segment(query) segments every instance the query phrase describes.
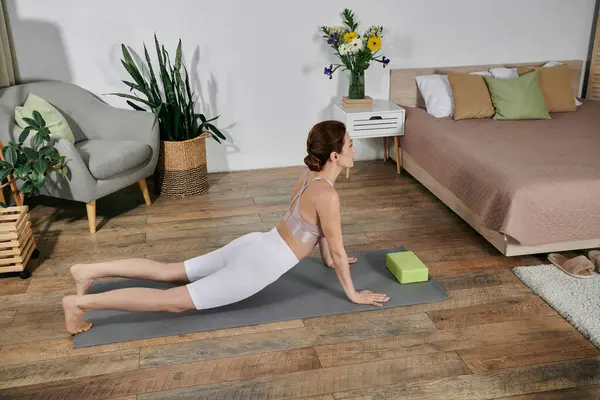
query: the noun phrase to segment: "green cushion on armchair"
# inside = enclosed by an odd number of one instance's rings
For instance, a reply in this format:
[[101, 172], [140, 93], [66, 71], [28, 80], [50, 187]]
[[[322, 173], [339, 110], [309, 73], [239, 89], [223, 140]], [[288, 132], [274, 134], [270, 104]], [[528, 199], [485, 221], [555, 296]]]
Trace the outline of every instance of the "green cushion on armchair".
[[404, 252], [388, 253], [386, 255], [386, 266], [401, 284], [421, 282], [427, 281], [429, 276], [428, 269], [414, 253], [410, 251], [402, 251]]
[[50, 137], [57, 140], [63, 138], [75, 144], [75, 139], [71, 129], [65, 117], [51, 104], [42, 98], [30, 92], [23, 106], [15, 106], [15, 121], [19, 127], [23, 129], [29, 125], [24, 121], [24, 117], [32, 118], [32, 115], [34, 110], [38, 111], [46, 123], [46, 125], [50, 131]]

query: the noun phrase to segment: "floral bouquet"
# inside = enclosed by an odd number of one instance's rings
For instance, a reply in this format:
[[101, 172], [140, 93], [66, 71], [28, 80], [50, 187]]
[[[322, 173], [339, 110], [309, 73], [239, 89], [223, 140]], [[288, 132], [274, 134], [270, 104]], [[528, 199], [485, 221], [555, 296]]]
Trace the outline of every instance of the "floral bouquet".
[[342, 64], [333, 64], [324, 68], [324, 74], [331, 79], [335, 71], [340, 67], [344, 70], [349, 70], [351, 74], [348, 96], [349, 99], [362, 99], [365, 97], [364, 92], [364, 71], [369, 68], [371, 60], [381, 63], [385, 69], [390, 60], [384, 56], [379, 57], [378, 53], [381, 48], [383, 33], [383, 27], [372, 25], [362, 36], [357, 33], [358, 24], [354, 20], [354, 14], [348, 8], [343, 11], [343, 21], [345, 26], [338, 26], [332, 27], [322, 26], [321, 29], [328, 44], [334, 49], [334, 53], [340, 60]]

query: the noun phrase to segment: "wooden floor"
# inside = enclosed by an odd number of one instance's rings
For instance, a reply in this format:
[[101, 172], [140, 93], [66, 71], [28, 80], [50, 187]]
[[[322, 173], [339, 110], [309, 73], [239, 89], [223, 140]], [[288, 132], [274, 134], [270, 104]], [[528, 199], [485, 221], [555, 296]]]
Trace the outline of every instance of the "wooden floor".
[[397, 177], [393, 162], [358, 162], [348, 182], [342, 173], [336, 185], [342, 199], [342, 221], [347, 251], [389, 248], [400, 245], [416, 252], [449, 294], [449, 300], [435, 303], [181, 335], [72, 350], [72, 338], [65, 331], [59, 305], [61, 297], [75, 290], [67, 270], [72, 263], [130, 257], [145, 257], [167, 261], [181, 260], [212, 250], [247, 232], [271, 229], [286, 209], [289, 193], [301, 168], [210, 174], [211, 192], [201, 197], [181, 199], [154, 198], [154, 204], [146, 207], [136, 187], [98, 201], [98, 230], [95, 235], [88, 233], [84, 205], [38, 198], [31, 210], [42, 256], [30, 280], [11, 277], [0, 278], [0, 399], [258, 399], [301, 398], [314, 400], [341, 399], [600, 399], [600, 351], [513, 275], [510, 267], [546, 263], [542, 257], [505, 258], [405, 172]]

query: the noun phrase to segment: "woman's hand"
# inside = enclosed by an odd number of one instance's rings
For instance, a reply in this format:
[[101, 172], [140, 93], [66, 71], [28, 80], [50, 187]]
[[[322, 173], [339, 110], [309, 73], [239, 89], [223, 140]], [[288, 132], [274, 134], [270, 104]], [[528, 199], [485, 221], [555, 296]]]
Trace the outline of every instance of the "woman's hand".
[[388, 301], [389, 297], [384, 294], [373, 293], [372, 291], [368, 290], [364, 290], [356, 293], [350, 300], [354, 303], [359, 304], [366, 304], [379, 306], [383, 306], [382, 302], [383, 303]]
[[[330, 261], [324, 261], [324, 264], [330, 268], [335, 269], [335, 266], [332, 260]], [[348, 257], [348, 263], [351, 264], [355, 263], [358, 261], [356, 257]]]

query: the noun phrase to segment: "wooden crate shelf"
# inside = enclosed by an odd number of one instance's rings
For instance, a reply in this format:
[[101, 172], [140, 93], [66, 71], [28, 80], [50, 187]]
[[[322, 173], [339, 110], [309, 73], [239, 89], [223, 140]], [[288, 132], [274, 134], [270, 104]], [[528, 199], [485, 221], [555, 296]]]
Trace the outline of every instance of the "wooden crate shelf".
[[32, 257], [37, 257], [38, 252], [36, 243], [31, 226], [30, 216], [27, 206], [13, 206], [15, 207], [0, 208], [0, 273], [17, 272], [21, 272], [21, 277], [26, 279], [31, 274], [26, 270], [27, 264]]

